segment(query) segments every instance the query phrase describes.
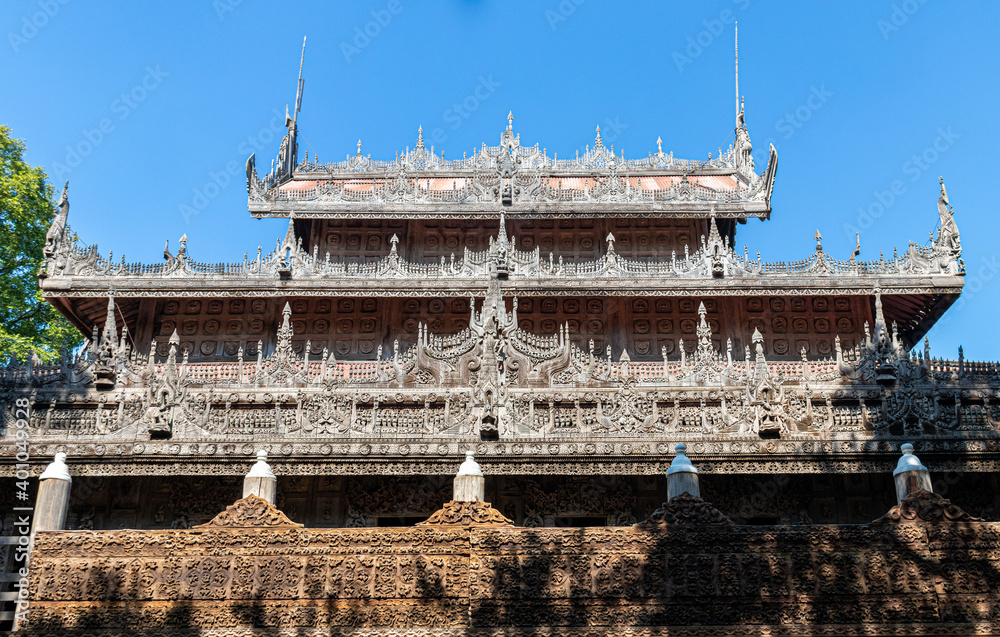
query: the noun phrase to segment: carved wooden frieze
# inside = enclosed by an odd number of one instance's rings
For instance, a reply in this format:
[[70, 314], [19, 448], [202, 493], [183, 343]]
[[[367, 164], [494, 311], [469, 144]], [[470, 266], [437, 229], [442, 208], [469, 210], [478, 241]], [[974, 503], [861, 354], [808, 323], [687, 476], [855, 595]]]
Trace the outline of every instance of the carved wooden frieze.
[[526, 634], [542, 629], [559, 636], [578, 630], [641, 630], [651, 635], [697, 626], [730, 633], [802, 635], [831, 634], [987, 634], [1000, 628], [995, 610], [1000, 599], [1000, 531], [997, 524], [949, 520], [926, 528], [916, 525], [761, 527], [704, 524], [654, 525], [633, 528], [543, 529], [463, 527], [430, 525], [408, 529], [318, 530], [295, 528], [252, 529], [229, 527], [183, 531], [40, 532], [36, 538], [27, 635], [41, 635], [76, 629], [182, 634], [225, 635], [280, 629], [305, 633], [400, 629], [410, 634]]

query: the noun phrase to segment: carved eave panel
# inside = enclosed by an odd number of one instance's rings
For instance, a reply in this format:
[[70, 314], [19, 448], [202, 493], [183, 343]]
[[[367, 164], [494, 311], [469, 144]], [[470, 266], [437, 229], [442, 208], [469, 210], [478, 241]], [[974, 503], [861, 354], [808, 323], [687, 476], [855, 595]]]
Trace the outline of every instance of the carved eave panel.
[[427, 204], [338, 204], [320, 201], [278, 201], [250, 202], [248, 208], [253, 218], [338, 219], [394, 219], [417, 220], [441, 219], [458, 220], [495, 220], [502, 210], [511, 219], [610, 218], [634, 219], [647, 218], [706, 219], [713, 215], [718, 219], [746, 220], [750, 218], [769, 219], [772, 211], [768, 202], [745, 202], [734, 204], [722, 201], [715, 202], [641, 203], [634, 204], [599, 202], [591, 203], [572, 202], [562, 203], [515, 203], [505, 206], [494, 203], [474, 204], [465, 203]]
[[[514, 274], [503, 284], [505, 295], [522, 297], [567, 296], [661, 296], [665, 297], [758, 296], [776, 295], [787, 296], [856, 295], [871, 296], [874, 289], [880, 289], [886, 298], [896, 295], [925, 295], [956, 296], [962, 293], [965, 278], [958, 276], [849, 276], [809, 275], [773, 277], [766, 276], [722, 278], [651, 278], [603, 277], [596, 279], [572, 279], [519, 277]], [[320, 277], [280, 280], [276, 277], [256, 279], [213, 277], [169, 278], [83, 277], [70, 276], [45, 279], [41, 285], [45, 299], [107, 297], [109, 284], [113, 285], [117, 298], [211, 297], [360, 296], [373, 297], [422, 297], [433, 296], [467, 298], [471, 295], [482, 297], [487, 287], [489, 278], [442, 277], [438, 278], [383, 278], [375, 288], [369, 279], [328, 278]]]
[[[351, 476], [454, 475], [455, 460], [474, 447], [492, 475], [663, 475], [670, 465], [669, 453], [679, 440], [700, 450], [692, 459], [703, 475], [816, 474], [889, 474], [897, 463], [899, 440], [846, 440], [798, 441], [694, 439], [675, 436], [645, 440], [543, 441], [536, 439], [514, 439], [500, 443], [486, 443], [472, 438], [464, 441], [416, 439], [407, 440], [297, 441], [270, 438], [218, 440], [214, 442], [183, 440], [112, 444], [67, 440], [32, 445], [39, 457], [63, 450], [70, 454], [70, 470], [74, 476], [246, 475], [248, 464], [242, 460], [261, 447], [273, 449], [269, 462], [280, 476], [341, 475]], [[922, 441], [921, 459], [941, 474], [1000, 472], [996, 440], [938, 441]], [[1, 477], [14, 477], [15, 469], [13, 461], [0, 466]], [[17, 450], [13, 445], [0, 445], [0, 457], [13, 457]], [[970, 449], [956, 454], [956, 446]]]

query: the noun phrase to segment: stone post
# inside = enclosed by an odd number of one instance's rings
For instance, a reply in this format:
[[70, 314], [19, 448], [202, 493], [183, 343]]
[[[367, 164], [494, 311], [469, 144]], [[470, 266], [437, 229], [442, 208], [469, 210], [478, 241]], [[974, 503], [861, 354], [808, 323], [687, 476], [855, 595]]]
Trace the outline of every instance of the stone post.
[[480, 466], [474, 459], [474, 451], [467, 451], [465, 460], [460, 467], [454, 481], [454, 491], [453, 500], [459, 502], [471, 502], [484, 501], [485, 495], [485, 479]]
[[693, 497], [700, 497], [698, 471], [685, 454], [686, 444], [680, 443], [675, 446], [676, 455], [666, 473], [668, 484], [668, 501], [686, 492]]
[[273, 505], [276, 499], [276, 493], [277, 479], [267, 462], [267, 451], [259, 450], [256, 455], [256, 462], [245, 477], [243, 489], [243, 497], [245, 498], [252, 494], [261, 498]]
[[897, 466], [893, 472], [898, 505], [909, 495], [922, 489], [928, 492], [933, 492], [929, 471], [913, 453], [913, 444], [906, 443], [901, 446], [902, 455], [899, 459]]
[[72, 480], [65, 462], [67, 453], [57, 453], [53, 462], [48, 465], [39, 478], [40, 483], [35, 511], [34, 531], [56, 531], [64, 529], [68, 511]]

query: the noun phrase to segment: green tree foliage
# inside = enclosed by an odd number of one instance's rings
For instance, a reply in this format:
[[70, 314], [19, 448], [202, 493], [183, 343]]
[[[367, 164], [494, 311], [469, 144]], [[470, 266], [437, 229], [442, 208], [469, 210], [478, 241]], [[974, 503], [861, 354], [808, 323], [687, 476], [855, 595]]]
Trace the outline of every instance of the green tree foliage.
[[30, 167], [22, 158], [25, 148], [24, 141], [12, 138], [10, 128], [0, 125], [0, 361], [7, 361], [11, 356], [23, 361], [31, 357], [33, 351], [45, 362], [58, 359], [63, 342], [71, 349], [84, 340], [79, 331], [42, 299], [37, 277], [43, 258], [42, 252], [46, 233], [53, 216], [53, 190], [42, 167]]

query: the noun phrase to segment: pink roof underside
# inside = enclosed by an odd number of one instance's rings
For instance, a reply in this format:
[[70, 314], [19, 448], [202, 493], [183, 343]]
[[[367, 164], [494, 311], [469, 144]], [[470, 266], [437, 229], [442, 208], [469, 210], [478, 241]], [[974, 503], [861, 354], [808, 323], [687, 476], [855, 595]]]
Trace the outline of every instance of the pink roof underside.
[[[641, 187], [642, 190], [654, 190], [667, 189], [679, 183], [683, 179], [679, 176], [650, 176], [648, 177], [630, 177], [629, 182], [633, 188]], [[733, 190], [737, 187], [735, 178], [730, 175], [711, 175], [707, 176], [688, 176], [688, 182], [713, 190]], [[551, 188], [566, 190], [583, 190], [598, 186], [597, 180], [589, 178], [568, 178], [550, 177], [545, 180]], [[465, 188], [466, 178], [419, 178], [419, 184], [422, 189], [428, 188], [433, 191], [445, 191]], [[356, 192], [372, 191], [375, 186], [375, 180], [366, 178], [362, 179], [350, 178], [352, 179], [333, 179], [342, 184], [345, 190]], [[309, 190], [324, 182], [313, 180], [294, 180], [280, 186], [279, 191], [290, 192]], [[380, 178], [377, 182], [382, 183], [388, 180]]]

